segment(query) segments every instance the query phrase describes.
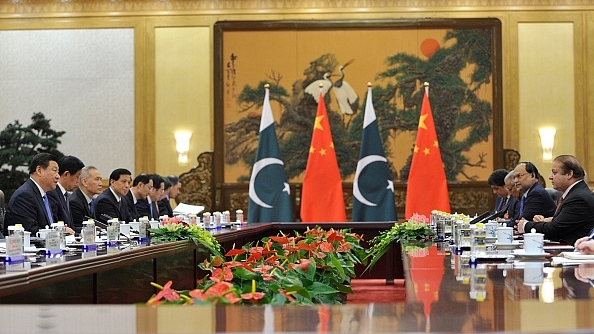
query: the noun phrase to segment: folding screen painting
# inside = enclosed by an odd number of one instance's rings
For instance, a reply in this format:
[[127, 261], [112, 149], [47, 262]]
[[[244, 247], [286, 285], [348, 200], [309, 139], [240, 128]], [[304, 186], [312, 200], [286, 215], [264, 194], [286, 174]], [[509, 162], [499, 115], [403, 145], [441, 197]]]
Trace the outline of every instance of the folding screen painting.
[[321, 83], [330, 120], [335, 148], [342, 177], [345, 182], [352, 182], [359, 154], [367, 84], [372, 83], [374, 105], [387, 158], [396, 183], [406, 183], [418, 124], [424, 81], [430, 84], [429, 94], [448, 182], [485, 181], [492, 170], [502, 166], [501, 25], [497, 19], [458, 19], [453, 20], [357, 21], [296, 21], [218, 22], [215, 26], [215, 165], [223, 170], [216, 182], [228, 184], [248, 182], [258, 143], [258, 134], [265, 84], [270, 84], [270, 98], [281, 152], [290, 182], [301, 183], [306, 164]]

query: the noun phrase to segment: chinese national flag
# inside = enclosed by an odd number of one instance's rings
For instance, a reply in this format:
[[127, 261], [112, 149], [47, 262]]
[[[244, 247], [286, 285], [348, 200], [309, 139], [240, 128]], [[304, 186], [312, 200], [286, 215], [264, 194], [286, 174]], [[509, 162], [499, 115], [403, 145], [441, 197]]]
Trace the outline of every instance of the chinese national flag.
[[405, 218], [411, 217], [415, 213], [421, 214], [430, 217], [431, 211], [436, 210], [450, 212], [450, 206], [447, 183], [431, 110], [428, 95], [428, 86], [426, 84], [422, 105], [415, 147], [408, 178], [405, 212]]
[[340, 175], [333, 142], [323, 94], [320, 92], [316, 117], [313, 129], [312, 137], [305, 174], [302, 186], [301, 207], [301, 220], [304, 222], [346, 222], [346, 215], [342, 185], [342, 180]]

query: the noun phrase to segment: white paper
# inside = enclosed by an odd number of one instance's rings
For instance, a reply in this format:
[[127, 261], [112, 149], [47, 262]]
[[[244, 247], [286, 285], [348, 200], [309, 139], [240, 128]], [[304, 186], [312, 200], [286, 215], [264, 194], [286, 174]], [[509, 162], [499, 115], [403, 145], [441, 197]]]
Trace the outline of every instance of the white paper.
[[197, 214], [203, 211], [206, 208], [203, 206], [191, 205], [183, 203], [179, 203], [177, 207], [173, 210], [174, 215], [187, 214]]

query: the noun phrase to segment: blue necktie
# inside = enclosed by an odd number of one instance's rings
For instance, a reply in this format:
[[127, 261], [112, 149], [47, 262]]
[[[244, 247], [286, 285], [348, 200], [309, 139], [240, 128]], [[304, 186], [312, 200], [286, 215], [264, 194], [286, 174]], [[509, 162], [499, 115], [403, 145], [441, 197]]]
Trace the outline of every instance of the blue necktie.
[[524, 207], [525, 196], [522, 196], [520, 202], [519, 215], [519, 217], [520, 219], [523, 213], [523, 209]]
[[92, 199], [89, 204], [90, 214], [91, 217], [94, 217], [95, 205], [94, 199]]
[[43, 196], [44, 205], [45, 203], [46, 212], [48, 216], [48, 219], [50, 223], [50, 226], [53, 222], [53, 219], [52, 214], [49, 203], [48, 199], [46, 195]]
[[152, 203], [149, 204], [150, 210], [150, 215], [152, 219], [153, 217], [153, 207]]

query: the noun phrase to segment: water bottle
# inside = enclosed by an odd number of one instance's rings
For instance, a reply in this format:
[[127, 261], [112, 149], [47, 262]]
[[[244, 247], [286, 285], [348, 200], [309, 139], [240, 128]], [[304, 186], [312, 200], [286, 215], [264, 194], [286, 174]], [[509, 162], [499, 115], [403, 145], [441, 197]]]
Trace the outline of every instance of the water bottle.
[[460, 246], [463, 247], [469, 247], [471, 246], [472, 238], [470, 224], [470, 219], [465, 217], [460, 228]]
[[483, 223], [477, 223], [475, 228], [473, 232], [472, 250], [472, 256], [475, 258], [482, 257], [486, 257], [486, 231]]

